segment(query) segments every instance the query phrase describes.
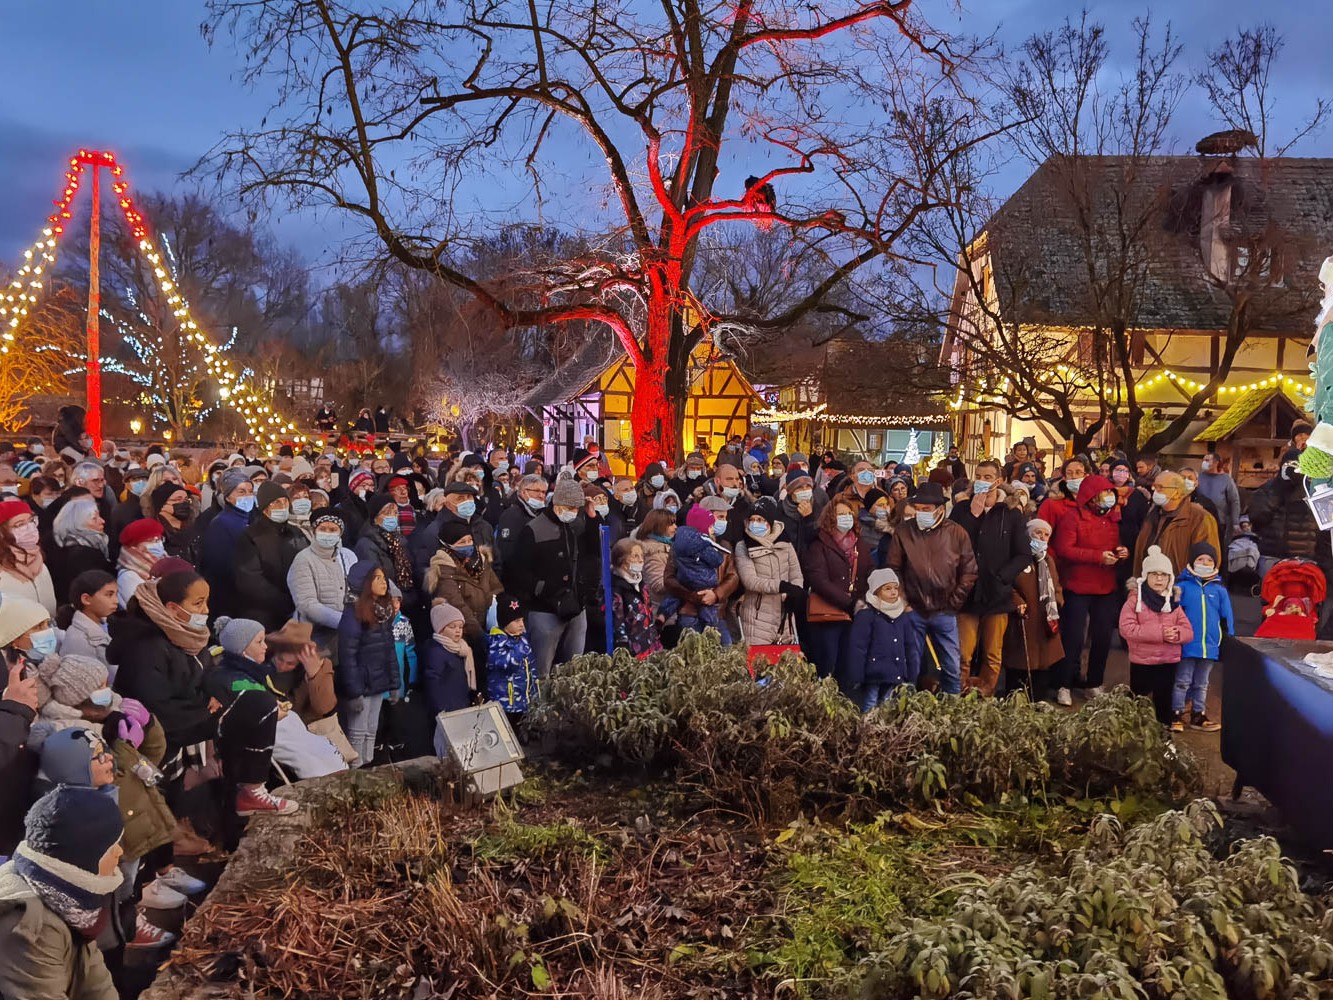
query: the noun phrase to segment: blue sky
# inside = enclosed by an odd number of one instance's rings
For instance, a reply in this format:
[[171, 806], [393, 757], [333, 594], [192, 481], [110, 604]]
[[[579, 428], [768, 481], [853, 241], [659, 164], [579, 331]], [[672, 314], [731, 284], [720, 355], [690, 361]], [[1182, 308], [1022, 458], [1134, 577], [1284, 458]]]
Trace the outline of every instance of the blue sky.
[[[268, 108], [268, 94], [249, 92], [233, 77], [239, 64], [226, 39], [211, 51], [199, 33], [202, 4], [188, 0], [0, 0], [0, 239], [0, 260], [11, 259], [34, 239], [55, 193], [66, 156], [81, 146], [111, 148], [122, 158], [135, 190], [184, 190], [192, 184], [178, 176], [231, 128], [256, 124]], [[1327, 93], [1327, 17], [1317, 4], [1275, 0], [1260, 5], [1251, 0], [1158, 0], [1152, 6], [1155, 20], [1171, 20], [1186, 45], [1185, 59], [1196, 65], [1205, 49], [1240, 24], [1265, 15], [1286, 35], [1287, 48], [1275, 83], [1283, 98], [1278, 117], [1291, 124], [1318, 93]], [[981, 32], [998, 28], [1001, 39], [1012, 45], [1036, 28], [1055, 25], [1065, 13], [1076, 15], [1081, 5], [1061, 0], [967, 0], [960, 14], [945, 0], [921, 0], [931, 11], [947, 11], [938, 21], [945, 28]], [[287, 216], [268, 223], [282, 241], [297, 244], [313, 265], [330, 260], [340, 228], [327, 218]], [[1216, 126], [1199, 100], [1184, 105], [1176, 123], [1183, 151]], [[1129, 19], [1139, 8], [1114, 1], [1089, 5], [1113, 33], [1113, 46], [1125, 38]], [[1295, 151], [1307, 155], [1333, 155], [1333, 133], [1328, 132]], [[1022, 182], [1020, 169], [1011, 184]]]

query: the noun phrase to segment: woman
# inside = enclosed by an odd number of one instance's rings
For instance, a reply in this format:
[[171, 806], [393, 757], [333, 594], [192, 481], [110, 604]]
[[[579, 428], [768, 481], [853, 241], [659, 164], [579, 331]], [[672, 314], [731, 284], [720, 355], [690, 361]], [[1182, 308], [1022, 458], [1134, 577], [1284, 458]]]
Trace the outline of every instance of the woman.
[[312, 640], [323, 653], [330, 656], [336, 648], [336, 636], [346, 602], [348, 572], [356, 562], [355, 555], [340, 545], [345, 526], [341, 517], [331, 512], [323, 512], [315, 515], [312, 521], [313, 544], [297, 554], [287, 575], [287, 586], [294, 606], [297, 621], [312, 625]]
[[261, 485], [258, 490], [257, 512], [238, 540], [236, 551], [235, 576], [239, 615], [261, 622], [267, 630], [276, 631], [295, 611], [287, 583], [287, 575], [297, 554], [310, 544], [305, 535], [290, 523], [290, 502], [281, 485], [269, 482]]
[[392, 497], [386, 494], [373, 494], [366, 502], [367, 518], [360, 530], [360, 535], [355, 544], [355, 554], [359, 560], [370, 560], [384, 572], [387, 581], [391, 581], [398, 587], [404, 606], [413, 610], [418, 604], [411, 560], [404, 539], [398, 531], [398, 511]]
[[1026, 524], [1032, 562], [1016, 577], [1014, 585], [1014, 607], [1004, 639], [1005, 686], [1006, 694], [1025, 689], [1031, 701], [1045, 700], [1049, 692], [1052, 670], [1064, 662], [1064, 649], [1059, 630], [1059, 621], [1063, 595], [1053, 553], [1048, 550], [1053, 531], [1049, 522], [1034, 518]]
[[846, 657], [852, 619], [859, 602], [864, 600], [869, 575], [873, 568], [870, 551], [860, 535], [856, 515], [860, 500], [844, 493], [831, 501], [820, 515], [818, 533], [803, 555], [802, 568], [809, 590], [806, 633], [802, 638], [808, 657], [815, 665], [820, 678], [837, 674]]
[[350, 743], [359, 756], [358, 766], [370, 766], [375, 755], [375, 739], [384, 693], [393, 692], [392, 700], [396, 701], [400, 678], [392, 628], [396, 610], [388, 588], [388, 580], [382, 568], [373, 560], [361, 560], [354, 565], [348, 576], [348, 592], [352, 600], [344, 610], [339, 627], [338, 661], [335, 667], [335, 687], [338, 693], [340, 721]]
[[41, 605], [49, 615], [55, 615], [58, 603], [51, 574], [45, 563], [37, 517], [26, 504], [18, 500], [0, 501], [0, 599], [11, 597], [25, 598]]
[[94, 570], [79, 575], [73, 582], [69, 596], [72, 613], [66, 626], [60, 649], [61, 656], [76, 655], [99, 660], [108, 667], [110, 678], [114, 681], [116, 667], [110, 663], [107, 651], [110, 641], [106, 623], [119, 606], [117, 580], [110, 573]]
[[105, 524], [96, 502], [91, 496], [82, 496], [65, 504], [55, 518], [52, 537], [54, 548], [49, 552], [53, 586], [57, 594], [67, 594], [74, 578], [83, 572], [95, 569], [111, 571], [111, 563], [108, 557], [108, 539], [104, 529]]
[[777, 644], [784, 635], [784, 619], [803, 594], [804, 580], [794, 547], [782, 538], [784, 526], [779, 517], [776, 501], [766, 498], [759, 501], [745, 522], [745, 538], [735, 547], [735, 563], [744, 591], [738, 605], [737, 614], [747, 646]]
[[488, 611], [495, 598], [504, 588], [492, 565], [492, 554], [488, 546], [476, 544], [467, 524], [451, 519], [441, 526], [439, 532], [440, 546], [431, 559], [425, 579], [428, 602], [433, 605], [442, 600], [457, 609], [463, 615], [465, 639], [474, 653], [474, 662], [484, 670]]
[[169, 482], [165, 482], [150, 494], [150, 515], [162, 526], [164, 548], [168, 555], [181, 558], [195, 566], [199, 561], [201, 540], [197, 519], [197, 511], [189, 493], [183, 486]]
[[666, 488], [667, 482], [665, 471], [661, 463], [654, 462], [647, 466], [637, 485], [637, 491], [641, 501], [640, 510], [659, 509], [661, 505], [655, 502], [657, 495]]
[[644, 583], [645, 558], [642, 543], [632, 538], [623, 538], [615, 543], [611, 553], [612, 569], [612, 605], [608, 613], [612, 616], [614, 648], [625, 648], [638, 659], [663, 649], [658, 631], [654, 624], [654, 615]]
[[635, 534], [643, 548], [644, 558], [644, 581], [651, 606], [655, 610], [665, 596], [665, 574], [677, 525], [674, 513], [663, 509], [657, 509], [649, 512]]
[[30, 481], [28, 502], [35, 512], [45, 509], [59, 497], [62, 488], [59, 482], [54, 479], [43, 476], [37, 476]]
[[117, 558], [117, 579], [119, 606], [124, 609], [141, 584], [151, 577], [151, 567], [167, 554], [164, 542], [164, 527], [155, 519], [139, 519], [128, 525], [119, 536], [120, 548]]
[[301, 533], [309, 544], [313, 541], [313, 526], [311, 522], [313, 507], [311, 489], [308, 483], [301, 481], [296, 481], [288, 488], [287, 495], [290, 505], [290, 515], [287, 524]]

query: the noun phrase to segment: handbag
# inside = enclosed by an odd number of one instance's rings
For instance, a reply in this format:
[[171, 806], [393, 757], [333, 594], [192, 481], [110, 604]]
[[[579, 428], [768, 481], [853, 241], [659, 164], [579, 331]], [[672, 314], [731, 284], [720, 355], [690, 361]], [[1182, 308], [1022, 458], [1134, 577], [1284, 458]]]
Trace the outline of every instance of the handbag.
[[359, 759], [359, 754], [354, 750], [342, 729], [335, 714], [309, 723], [305, 726], [309, 732], [328, 740], [347, 764], [352, 764]]
[[[825, 599], [815, 590], [811, 589], [807, 599], [806, 618], [809, 623], [838, 623], [851, 621], [851, 614], [835, 606]], [[849, 596], [854, 590], [857, 577], [858, 551], [854, 548], [851, 555], [851, 567], [848, 590]]]
[[786, 652], [802, 655], [793, 617], [789, 612], [783, 618], [775, 644], [749, 646], [747, 652], [747, 667], [752, 678], [757, 675], [757, 662], [762, 661], [773, 664]]

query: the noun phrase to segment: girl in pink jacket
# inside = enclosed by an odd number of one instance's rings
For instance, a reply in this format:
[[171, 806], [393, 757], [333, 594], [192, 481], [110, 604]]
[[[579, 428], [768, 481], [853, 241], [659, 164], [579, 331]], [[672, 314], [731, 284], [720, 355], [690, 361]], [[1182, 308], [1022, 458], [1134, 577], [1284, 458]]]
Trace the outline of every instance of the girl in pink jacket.
[[1119, 628], [1129, 652], [1131, 689], [1135, 694], [1152, 698], [1158, 721], [1168, 727], [1173, 719], [1172, 703], [1175, 669], [1181, 658], [1182, 646], [1193, 639], [1192, 625], [1181, 607], [1172, 604], [1172, 588], [1175, 574], [1169, 558], [1155, 545], [1149, 547], [1143, 561], [1143, 579], [1129, 581], [1130, 593], [1120, 613]]

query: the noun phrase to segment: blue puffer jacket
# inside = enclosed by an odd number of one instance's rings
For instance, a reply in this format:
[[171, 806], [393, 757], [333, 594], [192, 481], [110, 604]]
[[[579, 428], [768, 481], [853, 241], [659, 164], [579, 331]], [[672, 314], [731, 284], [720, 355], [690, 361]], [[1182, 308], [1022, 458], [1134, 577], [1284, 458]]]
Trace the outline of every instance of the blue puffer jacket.
[[487, 677], [489, 699], [500, 703], [507, 713], [525, 713], [536, 693], [537, 683], [532, 667], [532, 649], [526, 634], [514, 636], [494, 627], [488, 637]]
[[915, 684], [919, 676], [923, 645], [924, 623], [914, 611], [907, 611], [894, 619], [873, 608], [867, 607], [858, 612], [853, 619], [844, 671], [839, 683], [846, 692], [859, 686], [876, 684], [883, 685]]
[[379, 624], [366, 625], [357, 618], [355, 610], [355, 595], [359, 595], [367, 578], [379, 565], [371, 561], [362, 559], [348, 573], [348, 595], [352, 602], [344, 609], [338, 630], [339, 639], [338, 656], [334, 677], [336, 690], [341, 697], [351, 698], [382, 694], [399, 688], [400, 675], [391, 618]]
[[1179, 591], [1179, 603], [1193, 627], [1194, 639], [1182, 647], [1182, 657], [1215, 660], [1219, 658], [1221, 641], [1224, 634], [1234, 634], [1234, 618], [1229, 593], [1225, 584], [1216, 576], [1206, 580], [1200, 578], [1187, 568], [1179, 577], [1176, 584]]

